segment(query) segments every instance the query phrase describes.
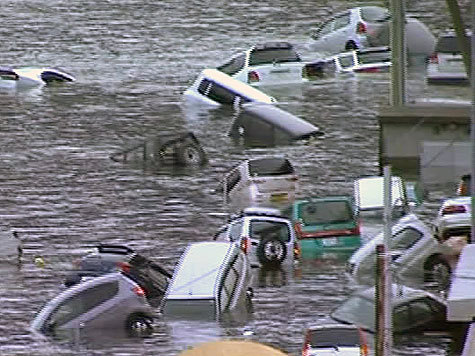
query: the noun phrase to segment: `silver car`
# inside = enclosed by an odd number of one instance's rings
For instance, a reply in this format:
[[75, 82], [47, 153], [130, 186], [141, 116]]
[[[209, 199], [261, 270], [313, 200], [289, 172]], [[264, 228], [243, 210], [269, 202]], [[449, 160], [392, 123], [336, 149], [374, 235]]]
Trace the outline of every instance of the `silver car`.
[[119, 272], [116, 272], [93, 278], [64, 290], [43, 307], [31, 324], [31, 330], [49, 335], [54, 335], [60, 331], [77, 330], [84, 328], [92, 329], [124, 328], [133, 335], [148, 334], [154, 329], [152, 325], [155, 312], [146, 300], [145, 291], [131, 279]]

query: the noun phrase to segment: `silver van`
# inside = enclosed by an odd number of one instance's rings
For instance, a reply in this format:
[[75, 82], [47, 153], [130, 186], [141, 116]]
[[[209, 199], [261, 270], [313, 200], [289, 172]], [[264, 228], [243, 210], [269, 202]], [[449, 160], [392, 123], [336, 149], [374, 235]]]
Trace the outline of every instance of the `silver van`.
[[54, 335], [60, 331], [88, 328], [99, 329], [124, 328], [133, 335], [146, 333], [150, 333], [153, 329], [152, 325], [155, 312], [147, 301], [144, 290], [131, 279], [120, 272], [115, 272], [87, 280], [65, 290], [46, 304], [31, 323], [31, 330], [48, 335]]
[[223, 313], [247, 307], [251, 293], [250, 282], [251, 284], [250, 265], [247, 257], [236, 244], [227, 242], [216, 242], [198, 242], [189, 244], [182, 255], [174, 273], [161, 307], [162, 312], [165, 317], [174, 317], [196, 319], [219, 319]]

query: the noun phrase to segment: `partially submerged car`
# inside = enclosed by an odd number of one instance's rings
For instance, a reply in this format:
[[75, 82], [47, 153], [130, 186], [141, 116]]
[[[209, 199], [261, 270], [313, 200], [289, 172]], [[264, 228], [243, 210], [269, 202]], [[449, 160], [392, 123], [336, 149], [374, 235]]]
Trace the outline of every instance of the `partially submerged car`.
[[242, 140], [246, 146], [273, 146], [283, 144], [289, 144], [296, 141], [303, 141], [312, 139], [323, 135], [319, 128], [309, 122], [281, 109], [274, 105], [259, 103], [252, 103], [243, 105], [242, 109], [237, 117], [236, 117], [228, 134], [236, 141]]
[[302, 349], [302, 356], [369, 356], [369, 346], [367, 340], [367, 336], [360, 328], [355, 325], [347, 324], [323, 324], [307, 328]]
[[189, 244], [181, 256], [161, 307], [164, 316], [170, 318], [179, 318], [218, 319], [222, 317], [223, 313], [244, 310], [247, 306], [251, 295], [250, 288], [250, 266], [246, 255], [235, 243], [215, 241], [211, 242], [198, 242]]
[[102, 329], [123, 328], [133, 335], [151, 334], [153, 328], [154, 310], [147, 301], [144, 289], [138, 284], [121, 272], [112, 272], [83, 282], [63, 291], [44, 306], [31, 323], [31, 330], [48, 335], [53, 335], [70, 330], [71, 331], [83, 329]]
[[38, 86], [49, 85], [57, 83], [72, 82], [76, 80], [73, 76], [57, 68], [39, 67], [22, 67], [18, 68], [0, 67], [0, 88], [29, 88]]
[[271, 104], [276, 102], [276, 99], [253, 87], [241, 81], [236, 79], [221, 71], [216, 69], [204, 69], [195, 81], [192, 86], [187, 89], [183, 94], [185, 99], [194, 103], [203, 104], [216, 107], [222, 105], [228, 105], [237, 108], [243, 103], [252, 102], [261, 102]]
[[113, 161], [120, 162], [130, 162], [161, 166], [163, 165], [167, 166], [171, 165], [184, 166], [199, 166], [203, 165], [208, 161], [207, 156], [199, 141], [192, 132], [187, 132], [183, 133], [163, 134], [142, 142], [124, 150], [111, 154], [110, 157]]
[[153, 306], [157, 306], [161, 301], [168, 287], [172, 275], [165, 268], [137, 253], [126, 246], [105, 244], [101, 244], [96, 246], [94, 251], [74, 262], [75, 268], [67, 273], [64, 283], [66, 287], [70, 287], [93, 277], [97, 277], [111, 272], [120, 271], [141, 286], [149, 303]]
[[[440, 243], [433, 235], [431, 229], [414, 214], [409, 214], [402, 217], [392, 228], [389, 245], [391, 256], [390, 266], [394, 280], [417, 284], [425, 281], [434, 284], [437, 289], [443, 290], [447, 289], [450, 283], [450, 276], [454, 263], [453, 256], [459, 252], [450, 245]], [[347, 265], [347, 269], [351, 279], [359, 284], [374, 285], [376, 274], [376, 246], [384, 242], [384, 232], [381, 232], [357, 250], [350, 258]]]
[[292, 266], [294, 262], [300, 258], [300, 250], [291, 221], [282, 215], [278, 209], [250, 207], [246, 209], [240, 214], [232, 218], [230, 222], [224, 226], [215, 234], [214, 239], [220, 241], [226, 241], [234, 243], [242, 249], [248, 256], [252, 267], [277, 268], [281, 266]]
[[391, 65], [391, 55], [388, 47], [372, 47], [370, 48], [360, 49], [337, 54], [325, 59], [326, 65], [331, 68], [337, 73], [385, 73], [389, 72]]
[[287, 158], [275, 156], [249, 159], [242, 162], [225, 175], [222, 185], [225, 200], [230, 202], [243, 208], [251, 206], [287, 205], [295, 199], [298, 177], [292, 164]]
[[[446, 303], [444, 299], [432, 293], [419, 289], [415, 289], [402, 285], [392, 284], [392, 331], [396, 334], [409, 334], [431, 331], [449, 332], [451, 325], [446, 319]], [[376, 333], [376, 321], [375, 314], [376, 308], [375, 304], [377, 299], [375, 287], [369, 288], [357, 291], [330, 313], [331, 318], [341, 323], [357, 325], [364, 330], [372, 333]]]
[[306, 199], [297, 200], [288, 208], [284, 212], [285, 215], [290, 217], [294, 224], [297, 234], [302, 252], [302, 256], [320, 254], [326, 252], [351, 252], [357, 249], [361, 246], [360, 228], [359, 222], [358, 213], [353, 200], [350, 196], [331, 196], [327, 197], [310, 197]]
[[307, 80], [303, 75], [303, 69], [305, 64], [298, 53], [294, 49], [293, 45], [287, 42], [268, 42], [256, 44], [248, 50], [236, 54], [230, 59], [223, 64], [217, 67], [217, 69], [243, 82], [253, 86], [272, 85], [277, 85], [297, 83], [301, 83]]

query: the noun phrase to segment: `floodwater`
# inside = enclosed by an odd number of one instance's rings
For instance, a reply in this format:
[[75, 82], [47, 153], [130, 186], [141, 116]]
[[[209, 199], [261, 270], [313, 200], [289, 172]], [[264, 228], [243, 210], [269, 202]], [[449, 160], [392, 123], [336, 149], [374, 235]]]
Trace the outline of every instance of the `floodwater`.
[[[292, 161], [301, 177], [299, 196], [313, 195], [350, 194], [354, 178], [378, 173], [378, 127], [376, 116], [379, 107], [389, 103], [389, 75], [341, 77], [268, 91], [282, 103], [281, 107], [317, 125], [326, 135], [309, 145], [298, 144], [284, 147], [249, 148], [234, 144], [226, 134], [234, 113], [228, 109], [198, 110], [183, 106], [181, 94], [203, 68], [216, 65], [234, 53], [260, 41], [289, 40], [303, 50], [312, 26], [333, 11], [354, 6], [348, 1], [273, 0], [238, 2], [219, 1], [83, 0], [2, 0], [0, 65], [9, 66], [37, 65], [60, 67], [76, 76], [78, 81], [69, 85], [18, 92], [0, 92], [0, 192], [0, 218], [2, 230], [17, 230], [25, 242], [24, 262], [21, 267], [1, 266], [0, 297], [2, 308], [0, 330], [0, 355], [174, 355], [197, 342], [224, 337], [248, 338], [271, 344], [293, 355], [299, 354], [305, 327], [326, 319], [329, 311], [353, 290], [344, 276], [344, 260], [306, 260], [295, 270], [256, 277], [253, 317], [243, 322], [227, 321], [209, 323], [157, 321], [155, 333], [147, 339], [132, 339], [118, 335], [79, 335], [74, 341], [42, 339], [28, 332], [29, 323], [45, 302], [58, 293], [66, 270], [95, 243], [102, 242], [126, 244], [172, 269], [188, 242], [209, 240], [224, 221], [227, 210], [215, 189], [224, 172], [245, 158], [266, 154], [283, 154]], [[111, 161], [109, 155], [145, 139], [162, 133], [193, 131], [208, 154], [209, 162], [205, 167], [185, 170], [139, 168]], [[422, 97], [469, 98], [469, 88], [427, 87], [423, 70], [413, 69], [408, 77], [407, 93], [410, 100]], [[441, 336], [411, 337], [396, 341], [394, 355], [445, 355], [449, 339]], [[443, 2], [431, 0], [412, 5], [408, 10], [425, 15], [423, 20], [435, 34], [451, 25]], [[448, 186], [430, 192], [429, 199], [420, 209], [423, 219], [431, 220], [442, 196], [454, 187]], [[37, 255], [43, 258], [46, 266], [40, 267], [32, 262]], [[305, 58], [319, 57], [315, 54], [303, 52]]]

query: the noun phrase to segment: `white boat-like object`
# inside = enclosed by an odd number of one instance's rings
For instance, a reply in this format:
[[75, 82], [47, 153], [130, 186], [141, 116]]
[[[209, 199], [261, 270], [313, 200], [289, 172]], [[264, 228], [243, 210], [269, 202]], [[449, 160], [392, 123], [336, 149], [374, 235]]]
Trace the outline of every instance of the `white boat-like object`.
[[46, 67], [22, 67], [18, 68], [0, 67], [0, 88], [26, 88], [46, 85], [54, 83], [71, 82], [76, 80], [73, 76], [59, 69]]

